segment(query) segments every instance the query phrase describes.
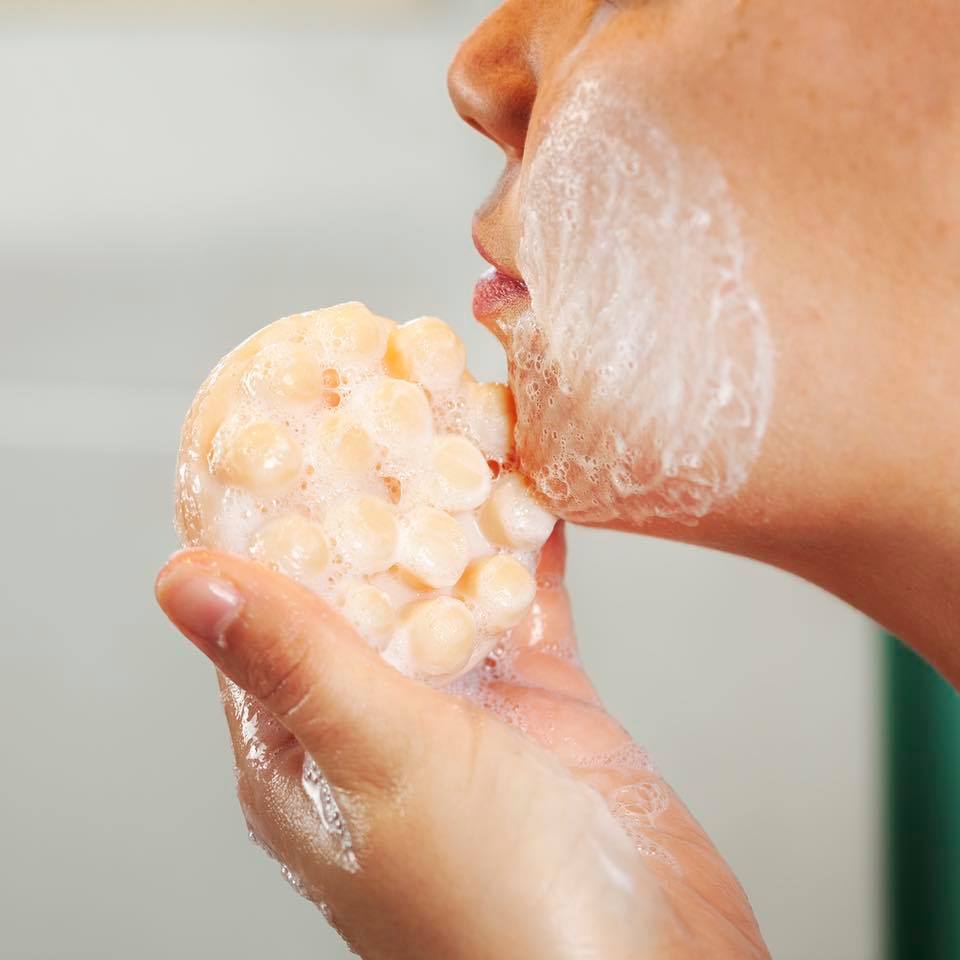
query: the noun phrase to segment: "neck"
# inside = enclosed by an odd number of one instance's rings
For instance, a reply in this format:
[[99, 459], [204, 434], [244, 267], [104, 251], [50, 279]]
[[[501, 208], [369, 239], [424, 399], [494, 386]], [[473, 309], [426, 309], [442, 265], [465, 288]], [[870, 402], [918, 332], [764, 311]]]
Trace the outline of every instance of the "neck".
[[808, 500], [800, 510], [788, 508], [784, 512], [750, 509], [747, 515], [735, 508], [704, 519], [695, 526], [683, 527], [664, 521], [651, 521], [642, 532], [744, 555], [803, 577], [852, 605], [912, 647], [960, 691], [960, 471], [946, 470], [926, 470], [934, 482], [918, 485], [913, 472], [909, 478], [882, 471], [872, 493], [862, 490], [847, 502], [816, 510]]
[[909, 645], [932, 664], [956, 688], [960, 691], [960, 536], [932, 536], [920, 529], [914, 517], [905, 516], [884, 532], [850, 531], [848, 536], [833, 537], [818, 550], [799, 551], [788, 557], [781, 557], [781, 566], [821, 586], [863, 612]]

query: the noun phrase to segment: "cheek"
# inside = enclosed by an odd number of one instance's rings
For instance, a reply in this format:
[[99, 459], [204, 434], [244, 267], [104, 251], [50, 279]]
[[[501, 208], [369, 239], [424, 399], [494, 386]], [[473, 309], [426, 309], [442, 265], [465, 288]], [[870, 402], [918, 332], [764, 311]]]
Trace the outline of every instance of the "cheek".
[[523, 465], [552, 504], [571, 520], [640, 524], [653, 516], [693, 523], [741, 486], [758, 452], [772, 399], [773, 354], [764, 316], [745, 276], [745, 253], [734, 208], [719, 168], [707, 156], [681, 151], [644, 114], [620, 76], [613, 72], [581, 78], [545, 120], [546, 133], [523, 172], [520, 266], [531, 293], [532, 309], [507, 332], [511, 379], [522, 427], [519, 446]]

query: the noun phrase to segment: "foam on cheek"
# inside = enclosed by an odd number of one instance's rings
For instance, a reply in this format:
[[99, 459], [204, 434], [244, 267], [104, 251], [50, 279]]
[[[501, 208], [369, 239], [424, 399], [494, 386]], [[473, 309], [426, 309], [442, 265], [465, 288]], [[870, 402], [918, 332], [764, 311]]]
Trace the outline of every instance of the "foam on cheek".
[[744, 247], [729, 190], [717, 165], [708, 156], [682, 153], [619, 88], [615, 70], [603, 76], [584, 76], [545, 120], [549, 128], [523, 172], [520, 266], [531, 295], [532, 309], [507, 329], [511, 382], [518, 407], [520, 460], [544, 496], [570, 519], [592, 522], [619, 520], [636, 525], [653, 516], [693, 523], [742, 485], [759, 450], [773, 397], [773, 352], [764, 314], [744, 275]]

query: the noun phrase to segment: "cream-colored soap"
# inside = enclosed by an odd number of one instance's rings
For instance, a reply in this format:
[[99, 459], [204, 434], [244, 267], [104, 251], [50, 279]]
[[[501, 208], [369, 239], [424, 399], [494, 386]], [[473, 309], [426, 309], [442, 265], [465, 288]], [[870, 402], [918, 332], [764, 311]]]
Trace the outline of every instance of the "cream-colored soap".
[[481, 451], [468, 439], [460, 435], [448, 434], [436, 439], [431, 452], [428, 479], [430, 486], [429, 496], [434, 505], [447, 511], [460, 512], [473, 510], [482, 505], [490, 494], [492, 479], [491, 471]]
[[421, 384], [430, 391], [446, 391], [456, 387], [464, 373], [466, 364], [465, 349], [459, 338], [447, 324], [435, 317], [423, 317], [396, 328], [390, 336], [386, 357], [387, 369], [393, 376]]
[[399, 457], [407, 458], [422, 454], [429, 449], [433, 439], [433, 416], [428, 400], [421, 387], [409, 382], [384, 376], [375, 384], [368, 397], [364, 397], [363, 412], [367, 426], [374, 439]]
[[536, 501], [526, 480], [519, 474], [509, 473], [500, 477], [494, 487], [490, 497], [480, 512], [480, 526], [485, 535], [493, 542], [502, 546], [523, 550], [540, 549], [549, 537], [557, 520]]
[[322, 527], [317, 523], [297, 514], [287, 514], [267, 522], [257, 530], [251, 541], [249, 550], [253, 558], [292, 577], [314, 576], [326, 570], [330, 561], [330, 549], [327, 537]]
[[464, 403], [466, 420], [483, 453], [487, 459], [501, 462], [511, 457], [514, 451], [514, 434], [516, 422], [516, 413], [513, 397], [507, 385], [497, 383], [467, 383], [464, 387]]
[[269, 400], [275, 398], [282, 402], [305, 403], [321, 401], [333, 406], [333, 392], [339, 384], [339, 378], [335, 370], [327, 369], [316, 354], [302, 343], [280, 342], [265, 348], [244, 374], [243, 383], [246, 389]]
[[361, 496], [343, 501], [331, 509], [326, 525], [327, 532], [335, 546], [337, 555], [351, 568], [361, 574], [370, 574], [384, 571], [394, 563], [399, 539], [399, 531], [396, 516], [391, 506], [385, 501], [373, 496]]
[[296, 440], [286, 428], [269, 421], [258, 421], [236, 429], [225, 426], [215, 438], [210, 458], [212, 471], [229, 485], [241, 487], [257, 495], [274, 495], [285, 492], [296, 480], [302, 467], [302, 451]]
[[476, 623], [468, 608], [460, 601], [454, 598], [445, 596], [412, 604], [403, 612], [402, 621], [411, 660], [416, 671], [429, 676], [455, 675], [468, 663], [473, 653], [476, 634]]
[[313, 434], [313, 452], [317, 456], [321, 469], [352, 474], [366, 474], [374, 470], [378, 457], [377, 448], [369, 434], [357, 421], [341, 411], [330, 411], [321, 417]]
[[330, 357], [334, 358], [345, 367], [370, 368], [384, 358], [389, 335], [385, 322], [359, 303], [349, 303], [319, 312], [309, 329], [312, 337]]
[[360, 582], [351, 584], [340, 593], [341, 609], [344, 615], [368, 642], [380, 650], [385, 649], [394, 635], [398, 622], [397, 612], [386, 593], [369, 584]]
[[512, 557], [502, 554], [478, 560], [470, 564], [457, 586], [456, 593], [474, 612], [478, 620], [488, 629], [496, 631], [506, 631], [517, 625], [529, 610], [536, 592], [536, 582], [528, 569]]
[[517, 471], [513, 446], [515, 415], [509, 390], [500, 384], [477, 383], [465, 368], [464, 346], [453, 330], [437, 318], [425, 317], [399, 327], [356, 302], [284, 318], [248, 338], [217, 366], [197, 395], [183, 430], [177, 476], [179, 530], [185, 545], [236, 550], [303, 583], [338, 611], [390, 664], [407, 673], [442, 685], [479, 661], [521, 621], [532, 603], [538, 551], [554, 524]]
[[427, 506], [419, 506], [405, 514], [402, 521], [401, 545], [399, 555], [399, 565], [412, 579], [432, 588], [452, 587], [460, 578], [469, 560], [467, 536], [459, 523], [449, 513]]

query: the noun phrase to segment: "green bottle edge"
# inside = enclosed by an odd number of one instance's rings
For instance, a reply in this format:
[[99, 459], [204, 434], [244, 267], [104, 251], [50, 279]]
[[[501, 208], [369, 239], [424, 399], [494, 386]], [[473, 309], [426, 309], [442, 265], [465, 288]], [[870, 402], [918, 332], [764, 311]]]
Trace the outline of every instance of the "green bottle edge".
[[886, 771], [886, 954], [889, 960], [960, 960], [960, 696], [931, 666], [892, 635], [885, 635]]

